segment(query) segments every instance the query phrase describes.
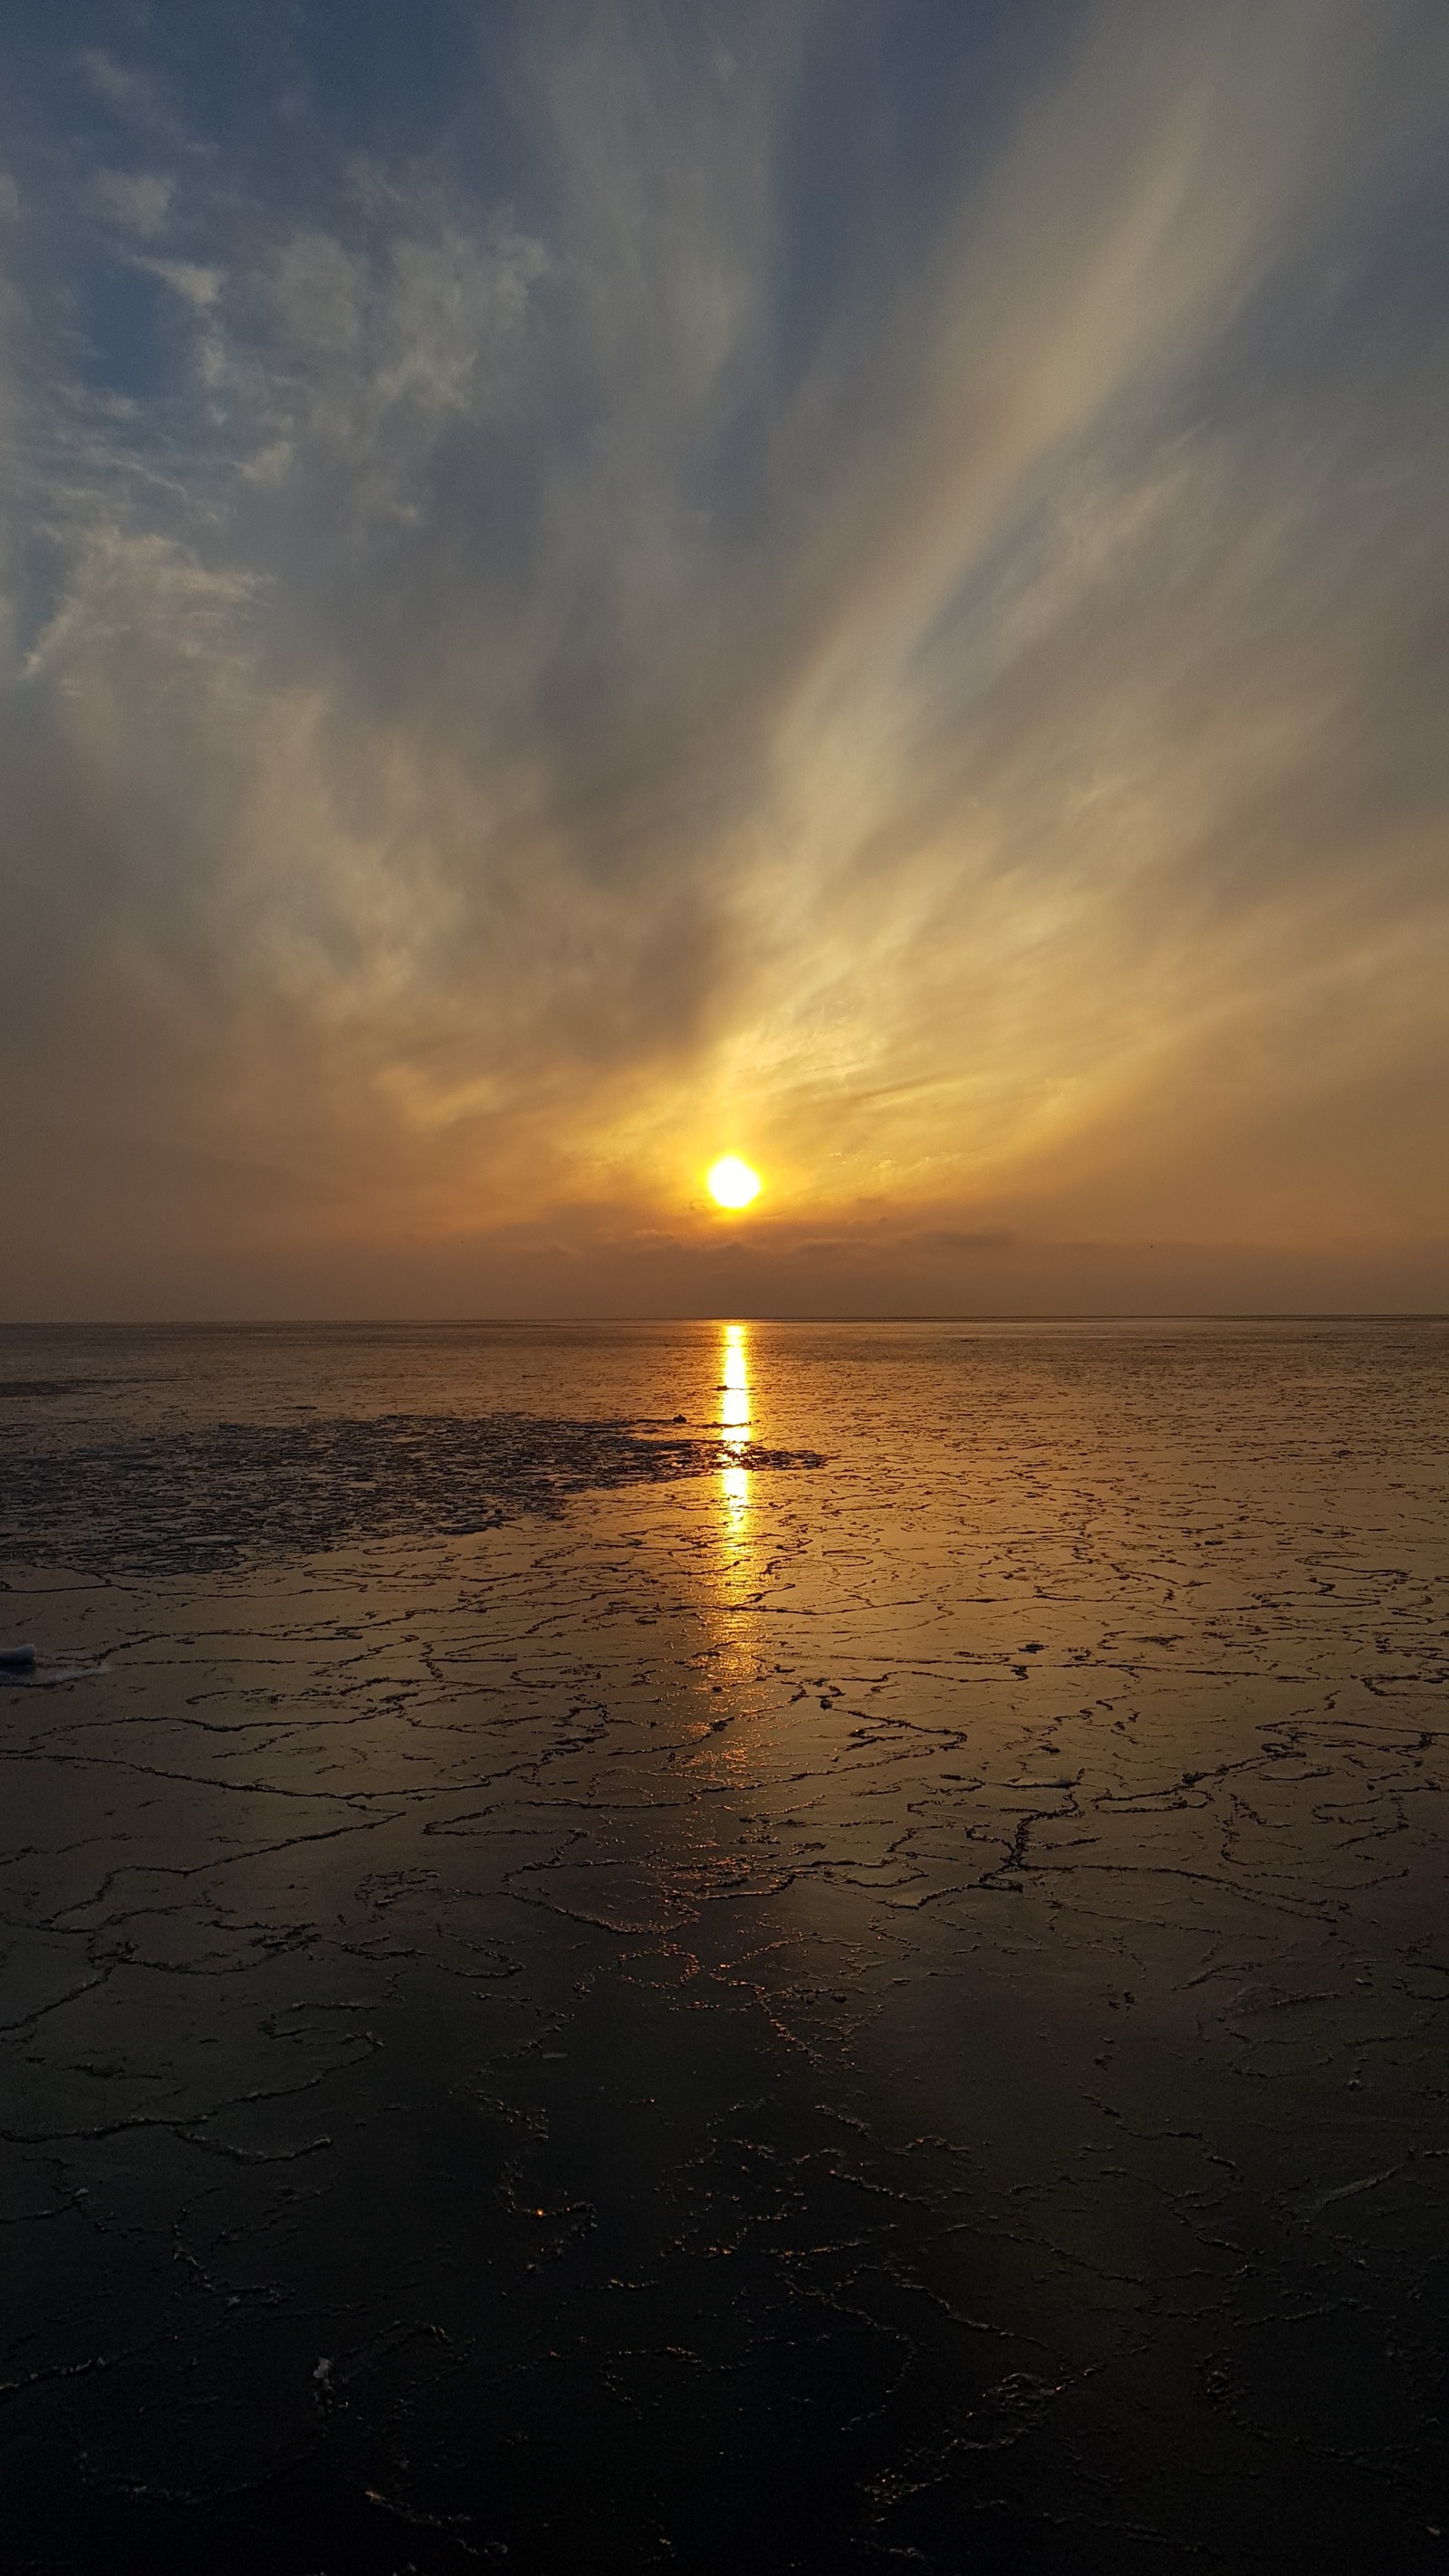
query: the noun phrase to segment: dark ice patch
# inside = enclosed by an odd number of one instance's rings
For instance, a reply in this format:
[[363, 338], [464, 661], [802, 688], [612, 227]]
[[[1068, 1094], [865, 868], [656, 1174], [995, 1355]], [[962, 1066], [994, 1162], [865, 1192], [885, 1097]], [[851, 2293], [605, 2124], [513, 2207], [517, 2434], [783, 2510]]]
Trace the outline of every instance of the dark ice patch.
[[235, 1423], [6, 1458], [0, 1507], [0, 1562], [67, 1562], [90, 1571], [130, 1575], [221, 1572], [258, 1559], [310, 1554], [363, 1540], [472, 1535], [525, 1515], [552, 1514], [579, 1492], [703, 1477], [725, 1467], [782, 1470], [819, 1467], [820, 1455], [691, 1436], [646, 1437], [628, 1421], [558, 1419], [501, 1412], [483, 1418], [405, 1414], [273, 1424]]

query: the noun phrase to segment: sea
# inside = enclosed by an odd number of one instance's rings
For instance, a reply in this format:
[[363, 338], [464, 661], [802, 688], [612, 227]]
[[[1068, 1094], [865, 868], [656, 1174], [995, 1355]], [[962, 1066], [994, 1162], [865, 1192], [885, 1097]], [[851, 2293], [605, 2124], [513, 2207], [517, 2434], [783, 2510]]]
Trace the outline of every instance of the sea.
[[0, 2483], [7, 2569], [228, 2576], [1105, 2576], [1449, 2570], [1449, 1907], [1449, 1322], [1344, 1320], [559, 1324], [17, 1329], [0, 1332], [0, 1648], [36, 1656], [0, 1671]]

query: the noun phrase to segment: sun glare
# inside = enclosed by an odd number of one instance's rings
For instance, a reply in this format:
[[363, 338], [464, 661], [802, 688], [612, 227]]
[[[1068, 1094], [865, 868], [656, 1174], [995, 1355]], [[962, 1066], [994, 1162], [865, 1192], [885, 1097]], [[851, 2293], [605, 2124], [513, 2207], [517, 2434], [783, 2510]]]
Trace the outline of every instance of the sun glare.
[[755, 1199], [761, 1188], [760, 1176], [737, 1155], [728, 1155], [715, 1162], [707, 1176], [707, 1185], [713, 1197], [721, 1207], [733, 1210], [743, 1209]]

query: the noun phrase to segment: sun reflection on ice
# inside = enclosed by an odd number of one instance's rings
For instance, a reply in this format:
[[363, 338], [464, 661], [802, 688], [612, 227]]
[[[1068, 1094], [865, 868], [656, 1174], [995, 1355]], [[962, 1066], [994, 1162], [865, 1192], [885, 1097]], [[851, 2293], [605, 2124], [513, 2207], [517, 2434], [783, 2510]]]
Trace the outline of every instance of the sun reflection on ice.
[[[741, 1452], [750, 1438], [751, 1420], [747, 1330], [742, 1324], [724, 1326], [722, 1350], [721, 1421], [722, 1442], [726, 1452]], [[749, 1508], [749, 1473], [741, 1464], [723, 1466], [720, 1481], [730, 1538], [744, 1538]]]
[[751, 1533], [752, 1475], [742, 1459], [752, 1436], [749, 1327], [731, 1323], [721, 1327], [719, 1405], [721, 1460], [718, 1476], [722, 1513], [719, 1533], [716, 1643], [711, 1668], [724, 1699], [713, 1702], [716, 1709], [729, 1712], [723, 1732], [712, 1729], [712, 1764], [724, 1774], [736, 1773], [747, 1757], [741, 1724], [752, 1661], [750, 1634], [754, 1622], [742, 1617], [754, 1598], [757, 1579]]

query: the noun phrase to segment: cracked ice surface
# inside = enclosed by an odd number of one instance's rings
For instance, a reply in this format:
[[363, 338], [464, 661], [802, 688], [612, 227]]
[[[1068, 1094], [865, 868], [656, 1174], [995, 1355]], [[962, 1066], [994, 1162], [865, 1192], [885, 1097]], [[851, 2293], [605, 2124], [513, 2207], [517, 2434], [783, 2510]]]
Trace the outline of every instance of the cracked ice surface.
[[1429, 2569], [1445, 2566], [1445, 1840], [1449, 1330], [1392, 1323], [1259, 1327], [611, 1327], [0, 1336], [0, 1642], [35, 1639], [35, 1676], [0, 1677], [1, 2407], [9, 2564], [50, 2570], [393, 2571], [987, 2571]]

